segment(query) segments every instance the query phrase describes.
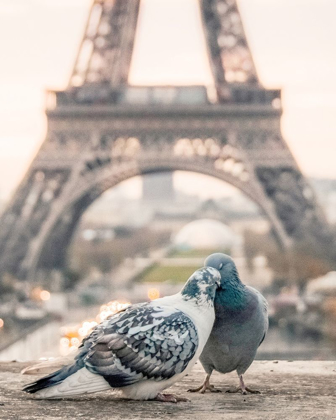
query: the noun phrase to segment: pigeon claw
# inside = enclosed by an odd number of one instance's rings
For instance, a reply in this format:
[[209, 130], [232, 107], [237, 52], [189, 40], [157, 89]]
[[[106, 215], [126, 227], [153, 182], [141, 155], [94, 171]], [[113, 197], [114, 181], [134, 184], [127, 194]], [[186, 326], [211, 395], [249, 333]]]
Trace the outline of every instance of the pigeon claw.
[[260, 394], [262, 393], [258, 390], [253, 390], [250, 388], [246, 387], [245, 390], [246, 395], [247, 393], [256, 394]]
[[239, 376], [240, 385], [239, 387], [234, 389], [230, 389], [225, 392], [230, 393], [235, 393], [240, 392], [244, 395], [247, 395], [248, 393], [255, 394], [260, 394], [261, 392], [257, 390], [253, 390], [245, 386], [244, 380], [242, 375]]
[[247, 395], [248, 393], [255, 394], [261, 394], [261, 392], [257, 390], [253, 390], [247, 387], [243, 388], [238, 387], [236, 388], [227, 390], [226, 393], [239, 393], [239, 392], [243, 394], [243, 395]]
[[174, 394], [168, 394], [158, 393], [156, 397], [154, 399], [155, 401], [166, 402], [174, 403], [183, 402], [189, 402], [190, 400], [184, 397], [180, 397]]
[[204, 394], [207, 388], [205, 383], [203, 383], [203, 384], [196, 388], [192, 388], [187, 390], [187, 392], [193, 393], [200, 392], [202, 394]]
[[207, 376], [203, 384], [200, 386], [196, 388], [188, 389], [188, 392], [199, 392], [202, 394], [204, 394], [207, 390], [211, 392], [212, 393], [218, 393], [222, 392], [221, 390], [217, 389], [212, 385], [210, 383], [210, 375], [207, 375]]
[[[229, 389], [224, 392], [229, 393], [238, 393], [240, 392], [244, 394], [244, 390], [243, 390], [239, 387], [235, 388]], [[246, 390], [245, 393], [246, 395]]]
[[212, 385], [208, 385], [210, 386], [206, 389], [208, 390], [212, 393], [219, 393], [223, 392], [221, 390], [216, 388]]
[[208, 391], [212, 393], [219, 393], [223, 392], [221, 390], [216, 388], [212, 385], [208, 385], [202, 384], [200, 387], [196, 388], [188, 389], [188, 393], [189, 392], [193, 393], [198, 392], [202, 394], [203, 394], [207, 391]]

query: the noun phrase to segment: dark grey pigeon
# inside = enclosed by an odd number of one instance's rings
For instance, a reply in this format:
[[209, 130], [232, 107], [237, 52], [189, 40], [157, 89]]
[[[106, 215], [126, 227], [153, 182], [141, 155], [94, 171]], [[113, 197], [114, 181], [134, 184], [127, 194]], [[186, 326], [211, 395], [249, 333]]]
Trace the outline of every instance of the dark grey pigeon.
[[214, 370], [224, 374], [235, 370], [239, 376], [240, 386], [237, 390], [227, 392], [236, 392], [241, 391], [244, 395], [248, 392], [255, 392], [245, 386], [243, 379], [243, 375], [252, 363], [255, 357], [258, 348], [263, 341], [268, 329], [267, 301], [257, 290], [242, 283], [240, 279], [233, 259], [226, 254], [216, 253], [209, 256], [205, 262], [205, 266], [215, 268], [221, 273], [221, 285], [216, 294], [215, 303], [215, 313], [216, 317], [213, 329], [201, 355], [200, 360], [207, 374], [205, 381], [199, 388], [188, 390], [192, 392], [204, 393], [207, 389], [212, 392], [220, 392], [210, 384], [210, 376]]

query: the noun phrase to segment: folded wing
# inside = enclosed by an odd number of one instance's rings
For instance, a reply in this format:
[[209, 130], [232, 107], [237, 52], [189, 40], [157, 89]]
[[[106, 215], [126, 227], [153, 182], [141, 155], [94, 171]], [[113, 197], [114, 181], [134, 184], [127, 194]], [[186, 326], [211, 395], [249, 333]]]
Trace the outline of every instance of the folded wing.
[[157, 307], [146, 304], [131, 306], [123, 312], [108, 319], [97, 327], [84, 341], [76, 360], [93, 373], [101, 374], [112, 387], [120, 387], [133, 384], [143, 379], [151, 379], [156, 381], [169, 379], [176, 374], [183, 372], [195, 354], [198, 346], [198, 339], [196, 327], [190, 318], [180, 311], [175, 309], [164, 307]]

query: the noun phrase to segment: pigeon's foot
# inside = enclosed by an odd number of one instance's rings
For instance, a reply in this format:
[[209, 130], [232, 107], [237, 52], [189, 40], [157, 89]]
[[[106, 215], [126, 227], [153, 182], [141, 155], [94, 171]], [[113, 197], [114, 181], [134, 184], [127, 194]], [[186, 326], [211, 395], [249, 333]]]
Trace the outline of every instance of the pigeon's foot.
[[242, 388], [239, 387], [235, 388], [229, 389], [224, 392], [229, 393], [243, 393], [241, 394], [246, 395], [248, 393], [245, 387], [245, 389], [240, 389]]
[[247, 395], [248, 393], [255, 394], [261, 394], [261, 392], [257, 390], [253, 390], [247, 387], [246, 387], [243, 389], [239, 387], [236, 388], [227, 390], [226, 393], [239, 393], [239, 392], [243, 394], [243, 395]]
[[200, 386], [200, 387], [188, 389], [188, 392], [195, 393], [195, 392], [199, 392], [202, 394], [203, 394], [207, 391], [209, 391], [213, 393], [218, 393], [222, 392], [221, 390], [216, 388], [212, 385], [206, 385], [205, 383]]
[[221, 390], [217, 389], [212, 385], [210, 383], [210, 375], [207, 375], [205, 380], [203, 384], [200, 386], [196, 388], [188, 389], [188, 392], [199, 392], [202, 394], [204, 394], [207, 390], [213, 393], [218, 393], [222, 392]]
[[166, 402], [174, 403], [183, 402], [189, 402], [190, 400], [184, 397], [180, 397], [174, 394], [168, 394], [158, 393], [156, 397], [154, 399], [155, 401]]
[[248, 393], [255, 394], [260, 394], [260, 391], [256, 390], [253, 390], [245, 386], [242, 375], [240, 375], [239, 378], [240, 382], [240, 386], [239, 387], [234, 389], [230, 389], [225, 392], [230, 393], [236, 393], [240, 392], [244, 395], [247, 395]]
[[246, 394], [247, 393], [256, 394], [260, 394], [262, 393], [258, 390], [252, 390], [251, 388], [247, 387], [245, 387]]
[[229, 389], [224, 392], [228, 393], [237, 393], [242, 392], [241, 388], [239, 387], [235, 388]]

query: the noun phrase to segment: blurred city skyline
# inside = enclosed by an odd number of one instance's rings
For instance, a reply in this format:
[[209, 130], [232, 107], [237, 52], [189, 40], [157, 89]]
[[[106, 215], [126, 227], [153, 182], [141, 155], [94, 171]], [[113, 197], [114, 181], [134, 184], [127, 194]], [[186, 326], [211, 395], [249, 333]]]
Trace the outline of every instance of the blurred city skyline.
[[[336, 178], [335, 154], [336, 122], [334, 116], [336, 111], [334, 70], [336, 66], [336, 55], [333, 43], [336, 38], [336, 28], [333, 21], [336, 10], [336, 3], [331, 0], [240, 0], [239, 4], [251, 49], [262, 84], [267, 87], [282, 87], [284, 114], [282, 120], [282, 132], [302, 170], [308, 176]], [[0, 77], [0, 198], [7, 199], [19, 183], [45, 136], [46, 130], [46, 119], [44, 113], [44, 89], [64, 89], [68, 81], [83, 31], [91, 0], [0, 0], [0, 51], [2, 62]], [[213, 84], [205, 53], [205, 47], [196, 0], [143, 0], [130, 76], [130, 84]], [[199, 194], [200, 184], [189, 174], [182, 174], [175, 177], [180, 189]], [[222, 194], [225, 189], [219, 181], [210, 182], [203, 178], [207, 196]], [[128, 182], [130, 196], [139, 190], [139, 181]]]

